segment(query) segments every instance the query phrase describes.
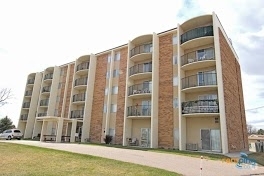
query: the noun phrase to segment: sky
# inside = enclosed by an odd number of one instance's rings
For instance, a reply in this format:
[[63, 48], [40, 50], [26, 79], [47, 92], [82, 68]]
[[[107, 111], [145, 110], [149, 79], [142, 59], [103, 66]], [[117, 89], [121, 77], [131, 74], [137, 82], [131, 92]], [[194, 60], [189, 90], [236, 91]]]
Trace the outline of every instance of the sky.
[[210, 14], [214, 11], [218, 16], [239, 57], [242, 71], [242, 78], [247, 121], [250, 124], [258, 128], [264, 128], [264, 108], [253, 110], [249, 109], [264, 106], [264, 66], [262, 57], [264, 56], [264, 0], [223, 0], [219, 1], [197, 0], [135, 0], [131, 1], [117, 0], [104, 0], [86, 1], [78, 0], [74, 1], [66, 0], [60, 1], [42, 0], [16, 0], [10, 1], [0, 0], [0, 88], [12, 88], [13, 97], [7, 105], [0, 107], [0, 118], [8, 115], [17, 126], [20, 113], [27, 77], [29, 73], [42, 71], [48, 67], [58, 65], [73, 61], [83, 55], [100, 52], [126, 43], [136, 37], [145, 34], [158, 33], [173, 28], [187, 20], [199, 15]]

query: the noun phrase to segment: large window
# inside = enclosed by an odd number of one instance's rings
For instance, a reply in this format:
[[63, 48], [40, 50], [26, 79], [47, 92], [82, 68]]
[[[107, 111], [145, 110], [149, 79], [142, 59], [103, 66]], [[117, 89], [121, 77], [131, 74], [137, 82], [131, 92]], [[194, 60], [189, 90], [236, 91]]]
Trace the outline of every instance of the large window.
[[178, 43], [178, 39], [177, 36], [173, 36], [173, 45], [176, 45]]
[[117, 94], [118, 92], [118, 86], [113, 86], [112, 89], [112, 94]]
[[174, 98], [173, 101], [173, 108], [178, 108], [178, 98]]
[[113, 77], [118, 77], [119, 73], [119, 70], [114, 70], [113, 73]]
[[115, 55], [114, 59], [115, 61], [119, 61], [120, 59], [120, 52], [117, 52]]
[[111, 112], [113, 113], [117, 112], [117, 105], [115, 104], [111, 104]]
[[178, 77], [176, 75], [173, 79], [173, 86], [178, 86]]
[[111, 61], [111, 54], [108, 54], [107, 59], [109, 64]]

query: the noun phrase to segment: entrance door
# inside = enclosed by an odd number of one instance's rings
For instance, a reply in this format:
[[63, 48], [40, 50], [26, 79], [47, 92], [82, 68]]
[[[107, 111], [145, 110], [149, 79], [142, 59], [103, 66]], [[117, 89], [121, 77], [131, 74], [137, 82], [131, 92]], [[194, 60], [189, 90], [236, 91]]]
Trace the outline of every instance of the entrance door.
[[152, 131], [148, 128], [141, 128], [141, 147], [150, 147], [151, 132]]
[[202, 146], [202, 150], [210, 150], [211, 148], [211, 140], [210, 129], [201, 129], [201, 134]]
[[220, 130], [218, 129], [201, 129], [201, 136], [202, 146], [202, 150], [208, 150], [212, 151], [221, 152], [221, 139]]
[[216, 129], [212, 129], [211, 132], [211, 149], [212, 151], [216, 151], [220, 152], [221, 150], [221, 139], [220, 130]]

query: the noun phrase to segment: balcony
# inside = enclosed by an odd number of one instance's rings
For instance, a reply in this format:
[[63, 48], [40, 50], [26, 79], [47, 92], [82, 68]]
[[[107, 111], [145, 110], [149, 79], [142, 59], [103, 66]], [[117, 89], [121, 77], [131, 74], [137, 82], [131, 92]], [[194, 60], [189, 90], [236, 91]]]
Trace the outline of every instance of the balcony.
[[182, 102], [182, 114], [187, 114], [191, 115], [200, 114], [203, 116], [206, 114], [209, 115], [217, 113], [219, 113], [218, 99], [213, 99], [211, 100], [198, 100], [194, 101]]
[[87, 94], [83, 93], [80, 93], [82, 94], [77, 94], [73, 95], [73, 100], [72, 98], [73, 103], [84, 103], [85, 99], [85, 95]]
[[40, 106], [48, 106], [49, 103], [49, 99], [45, 99], [40, 101]]
[[35, 79], [28, 79], [27, 82], [27, 84], [34, 84]]
[[141, 79], [150, 78], [152, 77], [152, 62], [147, 62], [149, 63], [146, 63], [135, 65], [129, 68], [129, 74], [130, 78], [135, 79], [133, 80], [137, 79]]
[[29, 108], [30, 106], [30, 102], [24, 102], [22, 106], [22, 108]]
[[150, 118], [151, 116], [151, 106], [149, 105], [139, 105], [137, 106], [133, 106], [127, 107], [127, 117], [132, 118]]
[[73, 110], [75, 111], [71, 111], [70, 119], [71, 118], [72, 119], [83, 119], [84, 114], [84, 110]]
[[44, 80], [53, 79], [53, 73], [49, 73], [44, 76]]
[[194, 52], [188, 53], [182, 56], [181, 59], [181, 65], [183, 70], [191, 70], [203, 68], [208, 67], [215, 66], [215, 61], [214, 48], [206, 48], [208, 49], [204, 49], [198, 50]]
[[138, 98], [142, 98], [151, 96], [152, 83], [150, 82], [145, 82], [141, 84], [137, 84], [129, 87], [128, 90], [128, 95], [129, 97]]
[[216, 90], [217, 88], [217, 77], [216, 73], [199, 72], [198, 74], [183, 78], [182, 79], [181, 81], [182, 85], [182, 91], [187, 92], [192, 92], [207, 91]]
[[89, 62], [84, 62], [80, 64], [79, 64], [76, 69], [76, 72], [89, 69]]
[[38, 113], [38, 117], [42, 117], [47, 116], [47, 113]]
[[28, 116], [28, 114], [24, 114], [20, 116], [20, 120], [25, 121], [27, 120]]
[[192, 40], [198, 38], [209, 36], [213, 36], [213, 26], [207, 26], [203, 27], [199, 27], [188, 31], [181, 35], [181, 44], [182, 44], [190, 40]]
[[46, 86], [42, 88], [42, 93], [50, 93], [51, 87], [52, 86]]
[[134, 48], [130, 50], [130, 56], [132, 60], [136, 62], [137, 61], [141, 61], [145, 59], [151, 58], [152, 50], [152, 43], [147, 43], [149, 44], [145, 44], [138, 46], [137, 46]]
[[84, 88], [86, 87], [87, 83], [87, 81], [88, 77], [83, 77], [85, 78], [80, 78], [75, 80], [74, 85], [77, 89]]
[[32, 92], [34, 92], [32, 90], [28, 90], [25, 92], [25, 96], [32, 96]]

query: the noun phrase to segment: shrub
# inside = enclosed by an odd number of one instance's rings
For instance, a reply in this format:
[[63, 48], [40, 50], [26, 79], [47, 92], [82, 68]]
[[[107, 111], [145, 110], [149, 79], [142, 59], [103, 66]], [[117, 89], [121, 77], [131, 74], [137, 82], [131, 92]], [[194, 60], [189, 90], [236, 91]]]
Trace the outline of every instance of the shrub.
[[106, 138], [105, 136], [104, 140], [106, 144], [110, 144], [113, 138], [111, 135], [106, 135]]

